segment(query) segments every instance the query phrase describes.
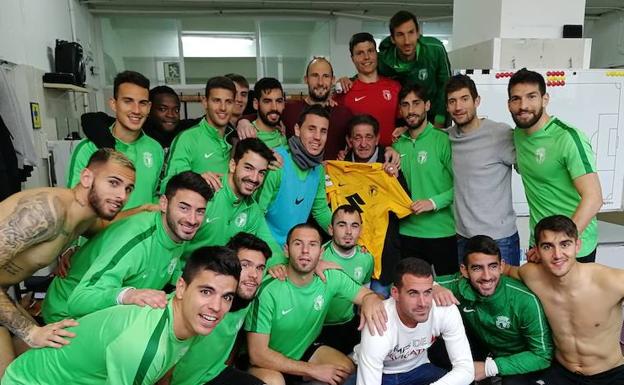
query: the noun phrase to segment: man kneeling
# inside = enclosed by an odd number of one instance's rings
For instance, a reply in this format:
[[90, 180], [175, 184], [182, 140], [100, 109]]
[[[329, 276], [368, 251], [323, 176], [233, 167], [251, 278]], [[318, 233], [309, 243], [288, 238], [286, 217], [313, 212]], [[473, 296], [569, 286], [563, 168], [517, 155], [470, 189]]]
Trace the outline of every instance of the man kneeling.
[[[433, 274], [431, 266], [423, 260], [416, 258], [405, 258], [397, 266], [390, 298], [383, 302], [388, 316], [387, 329], [383, 335], [372, 335], [366, 328], [362, 332], [361, 344], [355, 347], [355, 359], [358, 366], [357, 373], [357, 385], [408, 385], [467, 385], [473, 381], [474, 371], [470, 349], [460, 314], [456, 306], [438, 307], [432, 302]], [[427, 350], [439, 335], [443, 338], [453, 368], [448, 372], [430, 363], [427, 354]], [[351, 377], [347, 383], [353, 382]]]
[[206, 247], [195, 251], [186, 265], [182, 277], [178, 280], [175, 293], [170, 297], [166, 309], [121, 305], [94, 312], [80, 319], [79, 326], [72, 329], [77, 335], [70, 344], [60, 349], [47, 348], [27, 351], [9, 366], [2, 380], [1, 385], [25, 384], [30, 385], [83, 384], [87, 385], [108, 384], [153, 384], [169, 370], [186, 352], [199, 335], [209, 335], [231, 307], [241, 270], [240, 264], [234, 252], [224, 247]]

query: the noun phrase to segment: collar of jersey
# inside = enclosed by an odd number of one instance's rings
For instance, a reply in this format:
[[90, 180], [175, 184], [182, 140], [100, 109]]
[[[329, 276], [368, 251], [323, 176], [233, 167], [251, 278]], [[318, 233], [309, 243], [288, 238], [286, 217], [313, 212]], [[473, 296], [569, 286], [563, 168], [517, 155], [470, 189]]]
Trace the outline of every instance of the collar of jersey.
[[421, 49], [420, 39], [418, 39], [416, 45], [416, 54], [414, 59], [410, 61], [404, 61], [400, 56], [398, 52], [398, 48], [395, 44], [394, 46], [393, 64], [392, 62], [391, 64], [394, 70], [399, 73], [411, 71], [413, 67], [418, 61], [420, 55]]
[[162, 216], [166, 215], [160, 212], [160, 211], [153, 213], [158, 215], [154, 216], [156, 224], [156, 236], [159, 242], [164, 248], [168, 250], [172, 250], [178, 248], [183, 247], [184, 242], [178, 243], [171, 239], [167, 233], [162, 222]]
[[410, 135], [408, 130], [401, 135], [401, 138], [411, 141], [418, 141], [427, 136], [431, 131], [434, 128], [431, 122], [427, 122], [427, 124], [425, 128], [421, 134], [415, 139], [412, 139]]
[[135, 145], [141, 140], [144, 135], [144, 133], [142, 129], [137, 139], [130, 143], [122, 141], [113, 135], [113, 128], [115, 124], [114, 122], [109, 128], [109, 130], [113, 136], [115, 140], [115, 149], [122, 152], [129, 147]]
[[522, 129], [516, 127], [516, 130], [522, 130], [520, 131], [525, 137], [529, 138], [532, 138], [546, 136], [550, 134], [549, 129], [554, 123], [556, 119], [554, 116], [551, 116], [549, 120], [537, 131], [530, 135], [526, 134], [526, 130]]
[[224, 144], [228, 149], [232, 146], [225, 140], [229, 133], [227, 125], [224, 130], [224, 136], [220, 137], [216, 128], [207, 122], [207, 118], [205, 116], [199, 123], [203, 130], [203, 131], [207, 133], [209, 137], [214, 139], [220, 143], [223, 148]]

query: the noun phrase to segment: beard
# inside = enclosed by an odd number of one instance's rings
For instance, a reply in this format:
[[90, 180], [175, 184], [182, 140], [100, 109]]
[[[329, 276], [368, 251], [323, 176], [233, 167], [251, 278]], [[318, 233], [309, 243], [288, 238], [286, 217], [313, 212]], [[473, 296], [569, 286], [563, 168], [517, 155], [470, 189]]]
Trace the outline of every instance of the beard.
[[[425, 112], [416, 122], [415, 124], [411, 124], [405, 119], [407, 125], [409, 130], [414, 130], [420, 128], [420, 127], [427, 118], [427, 114]], [[410, 114], [408, 117], [408, 119], [410, 115], [411, 116]]]
[[[265, 114], [259, 111], [258, 110], [258, 115], [261, 121], [266, 125], [270, 127], [276, 127], [279, 125], [281, 118], [281, 113], [275, 110], [270, 110], [272, 111], [269, 111]], [[276, 114], [278, 115], [278, 119], [274, 122], [273, 122], [268, 119], [268, 114]]]
[[88, 202], [90, 206], [95, 212], [97, 216], [103, 219], [107, 220], [111, 220], [118, 214], [122, 207], [118, 210], [112, 213], [108, 212], [105, 208], [105, 203], [106, 205], [105, 199], [101, 198], [98, 193], [96, 188], [92, 187], [88, 194]]
[[540, 109], [536, 111], [532, 119], [531, 119], [525, 123], [522, 122], [518, 120], [515, 114], [512, 114], [512, 118], [517, 126], [519, 128], [523, 129], [527, 129], [531, 127], [539, 121], [539, 120], [542, 116], [544, 111], [544, 107], [540, 107]]
[[[323, 94], [316, 92], [313, 88], [309, 87], [308, 89], [308, 93], [311, 100], [317, 103], [322, 103], [326, 102], [329, 96], [330, 90], [329, 88], [325, 90]], [[317, 90], [321, 90], [324, 88], [318, 87]]]

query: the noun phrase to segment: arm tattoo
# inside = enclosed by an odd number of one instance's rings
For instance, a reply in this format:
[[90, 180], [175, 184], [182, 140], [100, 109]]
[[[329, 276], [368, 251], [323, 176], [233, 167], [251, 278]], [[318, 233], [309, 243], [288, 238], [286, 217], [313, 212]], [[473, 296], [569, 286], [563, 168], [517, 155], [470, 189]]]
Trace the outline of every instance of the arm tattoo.
[[0, 325], [5, 326], [20, 339], [24, 340], [27, 344], [32, 345], [28, 335], [32, 327], [38, 326], [31, 320], [25, 316], [20, 312], [4, 290], [0, 287]]

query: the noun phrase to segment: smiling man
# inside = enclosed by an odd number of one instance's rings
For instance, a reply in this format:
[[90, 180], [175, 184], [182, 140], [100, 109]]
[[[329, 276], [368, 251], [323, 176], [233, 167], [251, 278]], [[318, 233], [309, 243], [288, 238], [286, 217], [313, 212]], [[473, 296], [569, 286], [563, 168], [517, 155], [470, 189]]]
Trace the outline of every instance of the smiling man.
[[266, 219], [274, 239], [281, 245], [286, 244], [286, 236], [288, 232], [295, 224], [305, 222], [312, 212], [313, 217], [323, 229], [327, 229], [330, 223], [331, 215], [325, 193], [325, 173], [322, 164], [324, 147], [327, 139], [329, 120], [329, 111], [320, 105], [311, 105], [304, 109], [295, 128], [295, 135], [288, 140], [288, 147], [279, 147], [275, 150], [284, 160], [284, 165], [276, 170], [271, 170], [268, 174], [259, 196], [258, 203], [266, 213]]
[[200, 175], [192, 172], [184, 172], [172, 178], [160, 200], [160, 211], [140, 213], [114, 223], [87, 243], [75, 254], [67, 278], [55, 277], [49, 288], [43, 304], [43, 316], [46, 323], [55, 322], [68, 316], [79, 317], [101, 309], [121, 304], [133, 304], [141, 306], [164, 307], [167, 301], [163, 288], [170, 281], [183, 250], [185, 242], [193, 238], [203, 219], [207, 201], [212, 198], [212, 191]]
[[[383, 335], [372, 335], [367, 328], [362, 331], [362, 343], [355, 348], [354, 357], [358, 366], [357, 371], [357, 385], [370, 385], [392, 384], [401, 385], [467, 385], [473, 382], [474, 374], [469, 345], [458, 309], [454, 306], [440, 307], [433, 304], [433, 272], [429, 263], [417, 258], [404, 258], [396, 267], [396, 273], [392, 290], [392, 297], [383, 302], [388, 315], [387, 330]], [[441, 337], [444, 341], [453, 369], [448, 372], [430, 363], [427, 354], [427, 350], [437, 338]], [[351, 378], [349, 384], [353, 383]]]
[[[143, 133], [142, 127], [149, 113], [151, 104], [149, 100], [149, 80], [139, 73], [132, 71], [124, 71], [115, 76], [113, 96], [109, 101], [109, 106], [115, 113], [116, 119], [110, 129], [115, 139], [115, 149], [128, 157], [132, 162], [136, 170], [136, 178], [135, 188], [123, 209], [129, 209], [154, 202], [164, 159], [164, 151], [158, 142]], [[73, 151], [69, 165], [67, 186], [71, 188], [79, 184], [80, 174], [86, 165], [90, 157], [98, 148], [95, 143], [88, 139], [83, 139]]]
[[253, 105], [257, 112], [257, 119], [252, 123], [257, 131], [257, 137], [263, 141], [270, 148], [287, 145], [286, 137], [282, 134], [280, 126], [281, 122], [281, 117], [284, 110], [285, 102], [284, 94], [281, 83], [277, 79], [271, 78], [262, 78], [255, 83], [254, 88], [254, 96]]
[[471, 344], [475, 369], [475, 379], [479, 381], [496, 376], [502, 377], [502, 385], [526, 385], [535, 384], [541, 377], [540, 371], [550, 366], [553, 350], [550, 329], [538, 298], [522, 283], [512, 278], [501, 275], [505, 266], [497, 242], [488, 236], [478, 235], [467, 240], [460, 273], [453, 275], [437, 277], [436, 281], [442, 286], [450, 290], [458, 301], [464, 323], [476, 340]]
[[131, 306], [118, 306], [98, 311], [80, 319], [80, 325], [72, 329], [79, 335], [70, 344], [62, 349], [46, 349], [30, 350], [18, 358], [8, 369], [2, 380], [2, 385], [42, 385], [77, 384], [83, 385], [125, 384], [152, 385], [180, 360], [197, 339], [198, 335], [204, 336], [210, 334], [220, 322], [231, 307], [241, 270], [240, 264], [233, 251], [223, 247], [207, 247], [196, 251], [185, 268], [184, 274], [177, 282], [175, 293], [159, 308]]

